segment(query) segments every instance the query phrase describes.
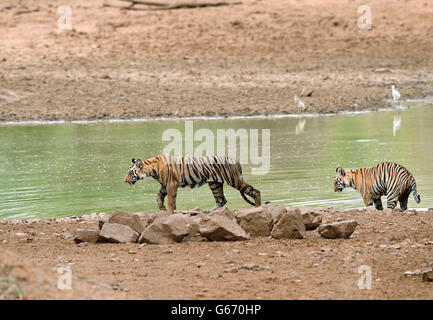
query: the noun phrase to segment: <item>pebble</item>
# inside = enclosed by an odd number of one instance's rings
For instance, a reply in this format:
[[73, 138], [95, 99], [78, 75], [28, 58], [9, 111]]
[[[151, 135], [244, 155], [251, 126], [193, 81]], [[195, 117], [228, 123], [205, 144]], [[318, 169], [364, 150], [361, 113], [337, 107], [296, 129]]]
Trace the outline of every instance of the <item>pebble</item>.
[[407, 271], [403, 274], [407, 277], [410, 277], [418, 275], [421, 275], [421, 270], [418, 269], [414, 271]]
[[15, 236], [20, 237], [24, 237], [29, 235], [26, 233], [15, 233]]

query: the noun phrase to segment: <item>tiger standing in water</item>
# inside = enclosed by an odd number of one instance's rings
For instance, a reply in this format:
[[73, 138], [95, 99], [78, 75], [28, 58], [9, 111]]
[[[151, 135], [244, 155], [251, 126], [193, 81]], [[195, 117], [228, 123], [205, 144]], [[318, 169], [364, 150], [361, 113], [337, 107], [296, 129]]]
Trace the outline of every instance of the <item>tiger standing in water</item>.
[[360, 192], [366, 206], [374, 205], [376, 209], [383, 210], [381, 196], [387, 195], [387, 208], [392, 209], [396, 207], [398, 201], [402, 210], [406, 210], [409, 196], [412, 191], [416, 202], [420, 204], [420, 197], [417, 193], [415, 178], [406, 168], [398, 164], [390, 162], [382, 162], [371, 168], [363, 168], [352, 170], [346, 170], [340, 167], [336, 169], [336, 175], [334, 179], [334, 192], [342, 192], [345, 187], [351, 187]]
[[[125, 175], [124, 181], [132, 186], [139, 180], [143, 179], [147, 176], [151, 176], [162, 185], [157, 195], [157, 203], [160, 210], [167, 210], [164, 204], [165, 197], [168, 196], [168, 210], [171, 214], [176, 208], [176, 199], [178, 187], [199, 187], [206, 183], [208, 184], [215, 198], [216, 204], [209, 212], [211, 212], [220, 207], [224, 206], [227, 202], [223, 192], [223, 185], [224, 183], [240, 191], [241, 195], [247, 202], [256, 207], [261, 206], [261, 196], [260, 191], [249, 185], [242, 175], [242, 169], [239, 162], [228, 157], [215, 155], [202, 157], [173, 157], [164, 154], [143, 161], [139, 159], [133, 159], [131, 164]], [[254, 199], [254, 203], [247, 199], [245, 194]]]

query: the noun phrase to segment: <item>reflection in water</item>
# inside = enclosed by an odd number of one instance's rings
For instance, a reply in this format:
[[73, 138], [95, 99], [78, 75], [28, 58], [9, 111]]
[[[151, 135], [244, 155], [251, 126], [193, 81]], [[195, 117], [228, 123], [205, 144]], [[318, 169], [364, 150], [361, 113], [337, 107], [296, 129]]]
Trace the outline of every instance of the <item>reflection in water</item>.
[[401, 128], [401, 124], [402, 120], [401, 116], [397, 114], [394, 115], [393, 124], [393, 136], [396, 136], [397, 131]]
[[299, 119], [295, 129], [295, 134], [297, 135], [301, 134], [304, 130], [305, 125], [306, 121], [306, 120], [302, 118], [300, 119]]
[[[157, 210], [156, 197], [159, 187], [153, 179], [142, 181], [133, 188], [129, 188], [122, 180], [132, 157], [146, 159], [159, 154], [168, 143], [161, 140], [166, 128], [176, 129], [185, 134], [185, 121], [150, 121], [141, 123], [134, 122], [112, 123], [0, 126], [0, 218], [33, 218], [80, 215], [95, 212], [112, 212], [117, 209], [134, 212]], [[216, 139], [218, 129], [270, 129], [270, 171], [264, 175], [252, 175], [252, 169], [258, 166], [251, 162], [242, 165], [243, 172], [249, 183], [261, 191], [263, 201], [268, 201], [290, 207], [305, 205], [325, 207], [352, 208], [363, 207], [363, 202], [357, 190], [349, 190], [342, 194], [336, 194], [331, 186], [336, 167], [359, 168], [371, 167], [382, 161], [393, 161], [404, 165], [415, 176], [422, 200], [419, 205], [409, 198], [409, 207], [424, 208], [433, 207], [433, 153], [432, 106], [407, 109], [400, 109], [393, 112], [374, 112], [353, 116], [309, 117], [306, 129], [306, 118], [207, 120], [194, 120], [194, 130], [207, 129], [214, 133]], [[209, 208], [215, 204], [211, 191], [205, 186], [199, 189], [184, 189], [178, 193], [177, 206], [180, 211], [196, 207]], [[229, 209], [248, 207], [236, 189], [224, 188]], [[388, 128], [393, 121], [393, 135]], [[195, 148], [203, 141], [194, 141]], [[405, 127], [401, 124], [403, 116], [405, 120]], [[238, 155], [241, 141], [237, 145]]]

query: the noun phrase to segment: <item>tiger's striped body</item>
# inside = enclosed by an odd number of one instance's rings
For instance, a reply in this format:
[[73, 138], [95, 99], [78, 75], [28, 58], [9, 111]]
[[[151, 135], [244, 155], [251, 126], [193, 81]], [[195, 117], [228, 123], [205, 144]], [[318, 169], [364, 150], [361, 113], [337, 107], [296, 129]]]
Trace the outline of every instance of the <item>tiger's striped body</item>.
[[387, 208], [394, 209], [399, 201], [402, 210], [406, 210], [409, 195], [412, 191], [416, 202], [420, 203], [420, 197], [417, 193], [415, 177], [404, 167], [398, 164], [390, 162], [383, 162], [371, 168], [364, 168], [352, 170], [345, 170], [342, 168], [336, 168], [336, 175], [334, 179], [334, 192], [341, 192], [346, 187], [352, 187], [360, 192], [366, 206], [375, 205], [375, 209], [382, 210], [383, 208], [381, 198], [383, 195], [387, 196]]
[[[215, 155], [204, 157], [172, 157], [168, 155], [160, 155], [143, 161], [132, 159], [132, 163], [125, 176], [125, 181], [131, 185], [147, 176], [151, 176], [162, 185], [157, 195], [157, 203], [161, 211], [166, 209], [164, 205], [164, 200], [167, 195], [168, 199], [168, 211], [172, 213], [176, 208], [176, 197], [178, 187], [199, 187], [206, 183], [208, 184], [215, 198], [216, 204], [210, 211], [214, 210], [225, 205], [227, 201], [224, 196], [223, 187], [224, 183], [240, 191], [243, 198], [249, 203], [257, 207], [261, 205], [261, 198], [260, 191], [249, 185], [242, 175], [242, 169], [239, 162], [228, 157]], [[246, 198], [245, 193], [256, 201], [253, 203]]]

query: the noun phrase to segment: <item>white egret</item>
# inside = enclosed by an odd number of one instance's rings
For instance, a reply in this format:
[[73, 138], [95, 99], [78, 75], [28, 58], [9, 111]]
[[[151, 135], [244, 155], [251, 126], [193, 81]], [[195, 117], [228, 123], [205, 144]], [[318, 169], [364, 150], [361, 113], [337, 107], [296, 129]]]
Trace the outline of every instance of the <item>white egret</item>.
[[392, 85], [392, 95], [393, 101], [399, 101], [399, 100], [401, 96], [398, 90], [396, 90], [394, 85]]
[[300, 99], [299, 98], [296, 94], [294, 97], [295, 103], [299, 104], [298, 105], [298, 107], [301, 111], [302, 112], [304, 111], [306, 107], [305, 106], [304, 102]]

